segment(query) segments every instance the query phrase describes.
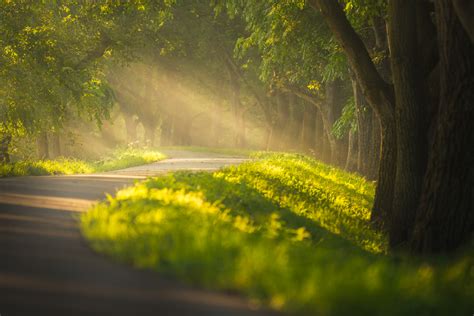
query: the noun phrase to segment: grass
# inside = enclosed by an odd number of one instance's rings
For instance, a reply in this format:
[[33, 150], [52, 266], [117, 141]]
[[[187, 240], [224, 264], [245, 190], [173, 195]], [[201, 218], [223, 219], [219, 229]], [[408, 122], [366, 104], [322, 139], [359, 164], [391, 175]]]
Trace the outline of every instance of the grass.
[[164, 159], [166, 157], [159, 152], [154, 150], [146, 150], [127, 148], [125, 149], [117, 149], [109, 156], [97, 161], [87, 161], [71, 158], [60, 158], [53, 160], [21, 161], [0, 165], [0, 177], [35, 175], [47, 175], [91, 173], [115, 170], [149, 163]]
[[471, 315], [474, 310], [474, 274], [472, 249], [452, 257], [418, 258], [388, 255], [386, 237], [369, 226], [369, 210], [373, 201], [374, 185], [358, 176], [341, 171], [300, 155], [286, 154], [260, 154], [260, 159], [213, 173], [196, 173], [182, 172], [148, 180], [117, 192], [117, 196], [99, 204], [81, 218], [81, 230], [95, 250], [138, 267], [156, 270], [204, 287], [245, 293], [255, 303], [298, 314], [337, 315]]

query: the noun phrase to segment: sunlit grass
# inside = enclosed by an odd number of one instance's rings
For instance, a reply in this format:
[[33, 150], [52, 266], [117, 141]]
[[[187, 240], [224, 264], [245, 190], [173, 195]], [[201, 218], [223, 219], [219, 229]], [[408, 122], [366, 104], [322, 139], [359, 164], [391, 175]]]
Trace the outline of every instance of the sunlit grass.
[[87, 161], [71, 158], [60, 158], [52, 160], [22, 161], [0, 165], [0, 176], [4, 177], [9, 176], [44, 175], [51, 175], [66, 174], [64, 175], [101, 172], [120, 169], [150, 163], [164, 159], [165, 155], [155, 150], [127, 148], [125, 149], [117, 149], [109, 156], [97, 161]]
[[149, 180], [118, 192], [116, 197], [98, 205], [81, 217], [82, 230], [94, 249], [141, 268], [149, 268], [210, 288], [241, 291], [254, 300], [276, 308], [303, 314], [335, 315], [459, 315], [472, 313], [474, 298], [474, 276], [472, 250], [449, 259], [444, 257], [431, 259], [396, 257], [387, 254], [385, 236], [374, 231], [368, 223], [369, 210], [373, 199], [373, 184], [356, 175], [346, 173], [300, 155], [265, 154], [256, 156], [261, 159], [214, 173], [191, 173], [183, 172]]

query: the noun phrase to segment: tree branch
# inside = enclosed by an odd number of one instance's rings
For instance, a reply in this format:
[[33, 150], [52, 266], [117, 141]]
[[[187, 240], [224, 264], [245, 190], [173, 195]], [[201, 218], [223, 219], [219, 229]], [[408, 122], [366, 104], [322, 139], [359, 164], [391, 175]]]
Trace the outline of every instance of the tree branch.
[[310, 0], [308, 4], [321, 13], [336, 39], [342, 47], [361, 87], [362, 92], [373, 108], [380, 117], [386, 119], [393, 119], [394, 111], [394, 98], [392, 86], [383, 80], [372, 61], [368, 52], [363, 42], [349, 22], [338, 1], [332, 0]]

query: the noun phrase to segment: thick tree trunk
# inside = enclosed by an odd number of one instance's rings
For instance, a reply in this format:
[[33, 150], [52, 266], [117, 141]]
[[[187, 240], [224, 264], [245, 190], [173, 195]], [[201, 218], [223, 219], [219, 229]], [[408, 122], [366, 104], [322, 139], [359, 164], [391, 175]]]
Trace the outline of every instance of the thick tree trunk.
[[46, 132], [40, 132], [42, 133], [38, 134], [36, 142], [37, 146], [37, 153], [38, 159], [48, 159], [49, 157], [48, 143], [47, 134]]
[[440, 78], [441, 85], [439, 109], [434, 141], [429, 154], [428, 166], [423, 184], [420, 203], [418, 207], [416, 223], [411, 244], [412, 251], [419, 253], [429, 253], [450, 251], [469, 241], [473, 237], [474, 227], [474, 131], [471, 124], [474, 120], [474, 45], [461, 25], [455, 13], [452, 2], [448, 0], [439, 0], [435, 2], [437, 18], [440, 59]]
[[397, 159], [393, 207], [393, 215], [391, 219], [389, 231], [389, 238], [391, 249], [407, 244], [414, 226], [415, 212], [419, 199], [422, 180], [426, 166], [427, 132], [423, 102], [421, 94], [421, 81], [418, 75], [419, 69], [419, 63], [417, 57], [417, 34], [416, 1], [410, 0], [390, 0], [389, 5], [389, 41], [391, 56], [392, 76], [394, 85], [396, 104], [395, 112], [397, 136]]
[[51, 134], [50, 132], [48, 139], [49, 139], [50, 149], [50, 154], [51, 158], [56, 158], [60, 156], [61, 156], [62, 152], [61, 153], [60, 137], [58, 132], [52, 132]]
[[371, 215], [371, 220], [379, 227], [385, 227], [388, 223], [389, 225], [392, 214], [392, 207], [394, 192], [394, 181], [396, 174], [396, 132], [395, 123], [391, 120], [381, 121], [381, 135], [379, 167], [377, 185], [376, 189], [373, 209]]

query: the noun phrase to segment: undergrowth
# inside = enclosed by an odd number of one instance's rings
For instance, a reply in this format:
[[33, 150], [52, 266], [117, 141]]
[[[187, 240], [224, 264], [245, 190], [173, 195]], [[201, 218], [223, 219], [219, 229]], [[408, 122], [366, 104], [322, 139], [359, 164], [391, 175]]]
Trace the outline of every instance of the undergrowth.
[[154, 150], [146, 150], [130, 148], [124, 149], [117, 149], [109, 156], [97, 161], [88, 161], [71, 158], [62, 157], [54, 160], [42, 160], [20, 161], [0, 165], [0, 177], [14, 176], [41, 175], [75, 174], [101, 172], [126, 168], [153, 162], [164, 159], [166, 157], [159, 152]]
[[388, 254], [385, 236], [373, 230], [369, 224], [369, 211], [373, 201], [374, 185], [358, 176], [344, 172], [300, 155], [278, 154], [256, 156], [260, 159], [213, 173], [197, 173], [181, 172], [149, 180], [118, 192], [117, 196], [99, 204], [81, 218], [82, 231], [95, 250], [142, 268], [150, 268], [208, 288], [239, 291], [255, 302], [298, 314], [338, 315], [470, 315], [474, 309], [474, 273], [472, 252], [461, 253], [452, 258], [415, 258]]

